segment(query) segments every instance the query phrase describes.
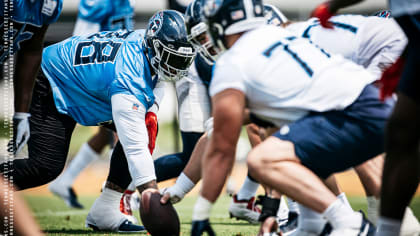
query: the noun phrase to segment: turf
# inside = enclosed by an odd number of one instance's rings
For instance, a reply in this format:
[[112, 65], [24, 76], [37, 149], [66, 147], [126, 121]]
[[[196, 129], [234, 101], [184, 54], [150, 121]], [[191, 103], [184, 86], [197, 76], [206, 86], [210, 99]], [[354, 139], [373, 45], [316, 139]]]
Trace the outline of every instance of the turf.
[[[79, 210], [69, 209], [62, 201], [55, 197], [24, 196], [32, 209], [37, 220], [43, 230], [49, 235], [87, 235], [91, 234], [110, 235], [118, 235], [107, 232], [95, 232], [90, 229], [84, 227], [84, 222], [89, 209], [96, 197], [81, 197], [81, 202], [87, 209]], [[211, 218], [212, 226], [218, 235], [240, 236], [251, 235], [256, 235], [258, 230], [258, 226], [252, 225], [244, 221], [238, 221], [234, 219], [230, 219], [227, 211], [230, 201], [229, 196], [223, 196], [218, 201], [213, 209]], [[181, 225], [182, 235], [189, 235], [190, 233], [192, 211], [196, 197], [186, 197], [182, 202], [176, 205], [177, 210], [181, 221]], [[359, 209], [366, 210], [366, 202], [364, 198], [358, 197], [351, 197], [350, 201], [354, 209]], [[420, 215], [420, 198], [415, 198], [411, 205], [414, 212], [418, 218]], [[138, 211], [135, 212], [138, 219]]]

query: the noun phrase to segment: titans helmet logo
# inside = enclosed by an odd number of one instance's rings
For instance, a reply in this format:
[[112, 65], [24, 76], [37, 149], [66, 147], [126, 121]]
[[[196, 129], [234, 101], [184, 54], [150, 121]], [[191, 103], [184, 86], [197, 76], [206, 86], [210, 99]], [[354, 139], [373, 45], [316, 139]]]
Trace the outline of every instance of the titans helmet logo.
[[163, 22], [163, 14], [162, 12], [158, 12], [150, 19], [149, 24], [149, 34], [154, 35], [158, 33], [162, 26]]

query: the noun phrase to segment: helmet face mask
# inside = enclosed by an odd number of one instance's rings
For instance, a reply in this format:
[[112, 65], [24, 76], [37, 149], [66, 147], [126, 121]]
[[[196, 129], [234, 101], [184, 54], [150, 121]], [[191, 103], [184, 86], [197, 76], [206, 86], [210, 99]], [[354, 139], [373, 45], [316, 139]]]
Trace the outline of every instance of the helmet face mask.
[[153, 70], [158, 76], [160, 80], [167, 81], [177, 81], [188, 74], [188, 69], [195, 57], [195, 51], [191, 44], [188, 42], [185, 24], [183, 16], [177, 12], [172, 10], [165, 10], [157, 13], [150, 19], [143, 43], [147, 57]]
[[205, 19], [203, 14], [201, 2], [200, 0], [195, 0], [189, 4], [185, 13], [186, 26], [187, 26], [188, 39], [195, 49], [207, 63], [211, 65], [214, 64], [216, 53], [212, 46], [212, 43], [208, 31], [208, 27], [206, 23], [205, 24]]
[[278, 9], [274, 6], [269, 4], [264, 4], [264, 16], [267, 20], [267, 24], [278, 26], [280, 26], [283, 24], [288, 22], [288, 20], [284, 14]]
[[217, 55], [212, 43], [211, 38], [209, 34], [207, 25], [203, 22], [201, 22], [191, 27], [191, 32], [188, 36], [189, 40], [196, 50], [208, 64], [212, 65], [216, 59]]

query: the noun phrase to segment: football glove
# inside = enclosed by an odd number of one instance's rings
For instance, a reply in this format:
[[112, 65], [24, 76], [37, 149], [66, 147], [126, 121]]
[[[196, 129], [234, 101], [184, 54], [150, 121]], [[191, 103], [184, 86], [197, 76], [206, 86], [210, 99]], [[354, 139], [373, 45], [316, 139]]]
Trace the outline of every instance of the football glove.
[[323, 27], [332, 29], [333, 27], [332, 23], [328, 21], [330, 17], [334, 15], [335, 13], [330, 10], [330, 6], [329, 2], [324, 2], [315, 8], [311, 14], [311, 17], [316, 17], [319, 19], [320, 23]]
[[13, 117], [13, 139], [9, 141], [8, 146], [8, 151], [13, 153], [16, 154], [20, 152], [29, 139], [30, 135], [29, 117], [32, 116], [28, 113], [22, 112], [16, 112]]
[[400, 56], [396, 62], [385, 70], [382, 75], [379, 81], [380, 91], [380, 98], [383, 102], [387, 97], [392, 96], [398, 84], [400, 78], [402, 74], [404, 66], [404, 58]]
[[191, 236], [200, 236], [204, 234], [206, 231], [209, 236], [214, 236], [216, 235], [212, 228], [210, 223], [208, 219], [204, 220], [196, 221], [192, 221], [192, 223]]
[[147, 112], [146, 114], [145, 121], [148, 132], [149, 142], [148, 147], [151, 154], [153, 154], [153, 153], [155, 146], [156, 138], [158, 131], [158, 122], [156, 114], [153, 112]]

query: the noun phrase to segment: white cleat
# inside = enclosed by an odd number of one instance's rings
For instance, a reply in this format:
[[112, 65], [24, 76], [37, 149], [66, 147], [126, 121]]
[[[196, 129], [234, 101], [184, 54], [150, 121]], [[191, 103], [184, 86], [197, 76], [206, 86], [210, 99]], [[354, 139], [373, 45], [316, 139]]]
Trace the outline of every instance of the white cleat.
[[78, 202], [77, 196], [72, 187], [67, 187], [63, 185], [59, 182], [58, 181], [54, 181], [49, 185], [48, 189], [55, 195], [64, 200], [68, 207], [73, 208], [79, 209], [83, 209], [84, 208], [82, 204]]
[[229, 209], [230, 217], [233, 218], [233, 217], [239, 220], [245, 220], [253, 224], [257, 224], [259, 223], [258, 219], [260, 215], [261, 211], [255, 204], [255, 199], [253, 196], [251, 199], [247, 200], [239, 200], [237, 199], [237, 195], [233, 195], [231, 204], [230, 205]]
[[86, 221], [86, 227], [89, 227], [97, 231], [127, 232], [144, 232], [145, 230], [143, 226], [136, 225], [127, 219], [127, 216], [119, 211], [118, 202], [106, 202], [100, 199], [100, 196], [94, 203], [91, 208], [87, 216]]

